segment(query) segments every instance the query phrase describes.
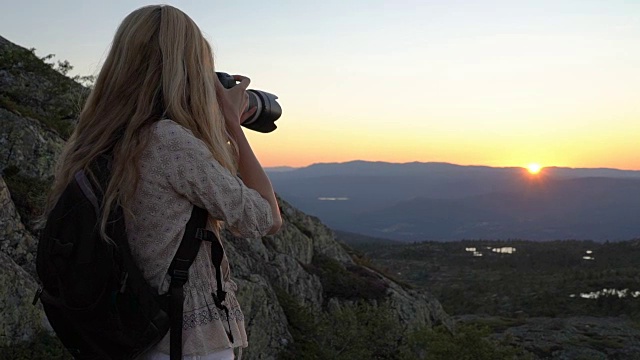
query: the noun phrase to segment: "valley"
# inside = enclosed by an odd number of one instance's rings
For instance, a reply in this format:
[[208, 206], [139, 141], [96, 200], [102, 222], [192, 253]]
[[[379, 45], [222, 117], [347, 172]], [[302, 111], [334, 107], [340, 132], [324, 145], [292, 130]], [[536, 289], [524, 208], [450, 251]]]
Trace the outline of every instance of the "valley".
[[353, 247], [360, 257], [362, 262], [410, 285], [431, 292], [459, 325], [469, 324], [488, 327], [492, 337], [501, 343], [522, 347], [539, 358], [630, 359], [640, 358], [640, 240], [598, 243], [590, 241], [553, 241], [541, 242], [514, 240], [503, 241], [471, 240], [448, 242], [417, 242], [408, 244], [373, 238], [337, 231], [338, 239]]

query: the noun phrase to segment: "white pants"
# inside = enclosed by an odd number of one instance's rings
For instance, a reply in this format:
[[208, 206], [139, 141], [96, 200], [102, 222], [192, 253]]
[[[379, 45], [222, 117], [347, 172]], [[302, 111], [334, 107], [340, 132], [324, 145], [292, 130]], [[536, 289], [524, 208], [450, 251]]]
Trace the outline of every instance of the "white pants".
[[[223, 350], [219, 351], [205, 355], [189, 355], [183, 356], [183, 360], [234, 360], [235, 358], [233, 348]], [[154, 349], [153, 349], [141, 356], [138, 360], [170, 360], [170, 356]]]

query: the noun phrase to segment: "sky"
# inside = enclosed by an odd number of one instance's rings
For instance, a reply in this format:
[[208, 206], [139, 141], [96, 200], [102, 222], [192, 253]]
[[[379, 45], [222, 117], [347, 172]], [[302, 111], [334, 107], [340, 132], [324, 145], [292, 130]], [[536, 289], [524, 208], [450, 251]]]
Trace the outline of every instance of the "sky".
[[[313, 163], [358, 160], [398, 162], [435, 161], [469, 165], [524, 166], [534, 162], [543, 166], [604, 167], [640, 170], [640, 0], [437, 0], [334, 0], [210, 1], [166, 1], [184, 11], [197, 23], [213, 46], [217, 70], [245, 75], [253, 79], [250, 87], [276, 94], [284, 111], [275, 132], [267, 134], [245, 131], [263, 166], [305, 166]], [[56, 59], [69, 61], [74, 67], [72, 74], [97, 75], [118, 25], [127, 14], [150, 1], [12, 1], [0, 0], [0, 35], [21, 46], [35, 48], [38, 55], [56, 54]]]

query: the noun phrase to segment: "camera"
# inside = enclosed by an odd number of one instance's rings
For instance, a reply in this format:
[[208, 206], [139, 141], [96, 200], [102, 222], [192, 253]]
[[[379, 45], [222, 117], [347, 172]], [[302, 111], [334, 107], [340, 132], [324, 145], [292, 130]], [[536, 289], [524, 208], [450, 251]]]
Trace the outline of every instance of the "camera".
[[[281, 116], [282, 112], [280, 105], [276, 102], [277, 96], [263, 91], [251, 89], [247, 89], [248, 99], [248, 104], [247, 109], [256, 107], [256, 111], [253, 116], [244, 121], [241, 125], [252, 130], [264, 133], [273, 132], [276, 128], [275, 121]], [[233, 87], [237, 84], [235, 79], [227, 73], [221, 72], [215, 72], [223, 87], [228, 89]]]

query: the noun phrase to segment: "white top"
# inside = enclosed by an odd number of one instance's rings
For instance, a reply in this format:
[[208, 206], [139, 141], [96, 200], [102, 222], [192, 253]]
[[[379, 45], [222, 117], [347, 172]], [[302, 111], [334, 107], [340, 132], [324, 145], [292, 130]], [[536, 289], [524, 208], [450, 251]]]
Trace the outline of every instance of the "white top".
[[[249, 188], [236, 176], [232, 174], [214, 159], [205, 144], [194, 136], [190, 131], [171, 120], [161, 120], [152, 126], [149, 142], [140, 159], [139, 168], [140, 172], [139, 181], [131, 207], [132, 214], [125, 212], [125, 219], [132, 254], [147, 281], [161, 294], [168, 292], [170, 280], [167, 271], [180, 243], [194, 204], [208, 210], [210, 217], [224, 221], [227, 228], [239, 237], [258, 238], [267, 234], [273, 223], [270, 205], [257, 191]], [[216, 308], [211, 294], [216, 290], [215, 270], [212, 266], [209, 243], [203, 242], [199, 252], [189, 272], [189, 279], [184, 288], [183, 355], [205, 355], [222, 349], [248, 346], [244, 323], [244, 317], [236, 298], [237, 284], [231, 280], [228, 260], [225, 254], [222, 264], [223, 288], [227, 293], [225, 305], [229, 308], [231, 329], [234, 340], [233, 344], [229, 341], [225, 331], [227, 324], [225, 314]], [[169, 333], [155, 349], [169, 354]]]
[[[226, 349], [217, 352], [201, 356], [195, 355], [189, 355], [181, 357], [184, 360], [235, 360], [235, 355], [232, 349]], [[140, 356], [137, 360], [170, 360], [170, 355], [160, 352], [156, 350], [152, 350]]]

